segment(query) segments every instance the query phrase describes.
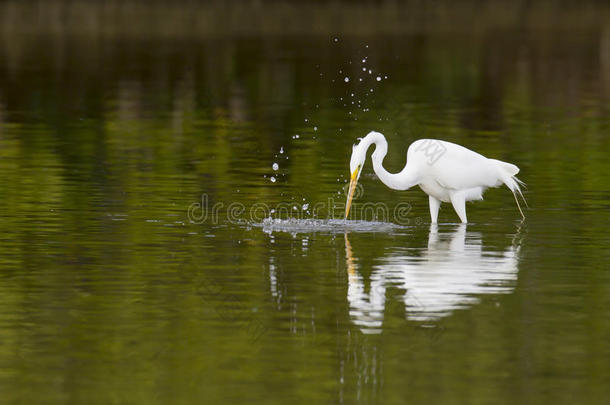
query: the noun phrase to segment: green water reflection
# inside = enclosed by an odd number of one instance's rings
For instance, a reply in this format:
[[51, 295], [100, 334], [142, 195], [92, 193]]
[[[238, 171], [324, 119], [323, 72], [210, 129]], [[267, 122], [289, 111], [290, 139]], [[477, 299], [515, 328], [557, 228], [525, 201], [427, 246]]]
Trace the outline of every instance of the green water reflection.
[[[610, 13], [601, 3], [577, 10], [503, 5], [504, 14], [485, 9], [473, 25], [471, 9], [455, 10], [455, 20], [434, 9], [430, 20], [414, 19], [406, 9], [364, 3], [349, 7], [314, 5], [278, 8], [162, 8], [70, 7], [60, 10], [8, 2], [2, 5], [3, 39], [0, 48], [0, 394], [5, 403], [425, 403], [606, 402], [610, 396], [610, 236], [610, 159]], [[312, 218], [315, 204], [319, 221], [341, 216], [351, 143], [373, 129], [386, 134], [391, 148], [385, 164], [392, 172], [403, 168], [407, 146], [419, 137], [439, 137], [520, 166], [530, 207], [523, 223], [508, 190], [488, 190], [485, 201], [469, 205], [469, 225], [460, 227], [450, 206], [441, 210], [439, 227], [430, 227], [427, 196], [418, 189], [400, 193], [384, 188], [366, 165], [360, 202], [386, 202], [390, 214], [402, 203], [410, 204], [405, 216], [383, 218], [399, 227], [303, 229], [283, 222], [274, 228], [250, 217], [252, 206], [263, 203], [278, 216]], [[200, 208], [205, 200], [208, 217], [188, 218], [189, 208]], [[208, 23], [154, 24], [149, 21], [190, 21], [197, 16]], [[294, 22], [300, 15], [315, 21], [314, 27]], [[250, 12], [262, 19], [260, 25], [240, 23], [252, 20]], [[16, 15], [32, 24], [15, 24]]]

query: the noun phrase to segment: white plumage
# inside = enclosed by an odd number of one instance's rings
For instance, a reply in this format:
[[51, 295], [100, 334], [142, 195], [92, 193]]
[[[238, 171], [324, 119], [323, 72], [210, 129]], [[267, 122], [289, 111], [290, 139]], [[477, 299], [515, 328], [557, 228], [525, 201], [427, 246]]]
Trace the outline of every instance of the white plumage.
[[408, 148], [406, 165], [402, 171], [394, 174], [387, 172], [382, 164], [383, 160], [387, 153], [387, 141], [381, 133], [372, 131], [354, 146], [350, 162], [351, 181], [346, 208], [346, 219], [348, 215], [354, 191], [365, 161], [368, 148], [375, 143], [376, 147], [372, 155], [373, 168], [380, 180], [389, 187], [396, 190], [406, 190], [417, 185], [429, 196], [430, 213], [432, 222], [436, 223], [441, 202], [451, 202], [461, 221], [467, 223], [465, 201], [481, 200], [483, 194], [487, 188], [500, 186], [504, 184], [512, 191], [522, 216], [524, 217], [517, 198], [517, 193], [523, 198], [520, 187], [521, 181], [515, 177], [520, 169], [513, 164], [489, 158], [454, 143], [431, 139], [421, 139], [414, 142]]

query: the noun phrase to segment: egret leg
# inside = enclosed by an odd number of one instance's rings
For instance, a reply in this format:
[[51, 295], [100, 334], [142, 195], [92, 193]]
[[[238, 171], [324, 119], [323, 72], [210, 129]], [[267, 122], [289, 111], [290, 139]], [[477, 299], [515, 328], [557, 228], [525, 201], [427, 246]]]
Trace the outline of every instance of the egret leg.
[[438, 235], [438, 225], [435, 223], [431, 223], [430, 228], [428, 243], [428, 249], [434, 249], [435, 245], [437, 244], [439, 240]]
[[441, 202], [436, 198], [430, 195], [429, 198], [429, 205], [431, 220], [432, 223], [437, 223], [438, 215], [439, 210]]
[[451, 194], [451, 201], [454, 208], [462, 223], [467, 223], [467, 220], [465, 204], [465, 197], [463, 193], [458, 193]]

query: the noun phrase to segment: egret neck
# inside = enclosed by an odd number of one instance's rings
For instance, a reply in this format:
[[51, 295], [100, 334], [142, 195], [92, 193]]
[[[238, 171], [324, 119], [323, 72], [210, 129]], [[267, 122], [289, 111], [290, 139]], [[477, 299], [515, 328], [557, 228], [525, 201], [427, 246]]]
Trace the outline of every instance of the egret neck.
[[346, 204], [345, 219], [348, 217], [355, 189], [360, 175], [362, 171], [362, 167], [366, 158], [367, 149], [373, 144], [377, 145], [372, 155], [373, 167], [375, 173], [384, 184], [390, 188], [396, 190], [406, 190], [418, 184], [420, 179], [408, 161], [402, 171], [398, 173], [389, 173], [383, 166], [383, 161], [387, 153], [388, 147], [386, 139], [381, 133], [373, 131], [363, 138], [359, 144], [355, 146], [352, 159], [356, 156], [356, 160], [352, 169], [350, 183]]
[[388, 145], [384, 136], [378, 132], [370, 132], [362, 141], [363, 147], [367, 149], [372, 144], [377, 145], [372, 155], [373, 168], [375, 173], [382, 182], [391, 189], [398, 190], [406, 190], [418, 184], [419, 180], [417, 174], [409, 168], [408, 160], [402, 171], [398, 173], [389, 173], [383, 166], [383, 162], [388, 150]]

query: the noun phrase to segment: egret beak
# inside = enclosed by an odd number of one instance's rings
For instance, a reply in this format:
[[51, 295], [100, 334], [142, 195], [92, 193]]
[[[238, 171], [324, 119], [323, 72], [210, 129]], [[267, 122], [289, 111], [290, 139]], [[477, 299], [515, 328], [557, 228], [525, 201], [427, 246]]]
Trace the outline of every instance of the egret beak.
[[353, 197], [356, 187], [358, 180], [358, 176], [360, 168], [359, 166], [352, 174], [351, 177], [349, 189], [347, 199], [345, 215], [345, 219], [347, 219], [351, 206]]

